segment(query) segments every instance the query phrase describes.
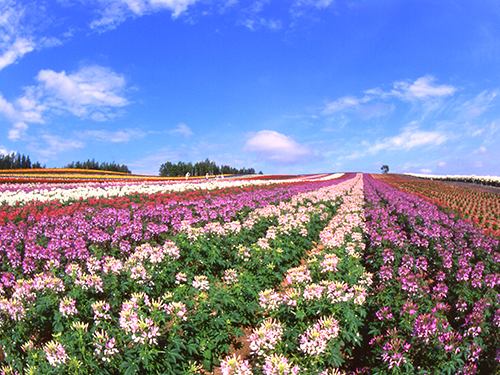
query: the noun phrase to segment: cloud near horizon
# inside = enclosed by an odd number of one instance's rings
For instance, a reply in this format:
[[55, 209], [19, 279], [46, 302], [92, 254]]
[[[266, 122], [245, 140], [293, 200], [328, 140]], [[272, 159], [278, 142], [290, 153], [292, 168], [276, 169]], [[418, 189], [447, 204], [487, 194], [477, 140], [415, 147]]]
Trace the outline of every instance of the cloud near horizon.
[[[435, 84], [436, 79], [432, 75], [427, 75], [417, 79], [412, 82], [409, 80], [398, 81], [393, 83], [393, 88], [387, 92], [379, 88], [370, 89], [365, 91], [363, 97], [357, 97], [350, 95], [345, 96], [333, 101], [326, 103], [323, 109], [323, 114], [332, 114], [337, 112], [350, 111], [356, 110], [362, 113], [367, 104], [376, 101], [382, 101], [396, 98], [402, 101], [406, 101], [413, 102], [422, 101], [449, 96], [454, 94], [458, 89], [449, 85], [439, 85]], [[382, 115], [390, 112], [390, 108], [385, 108], [377, 112]], [[367, 118], [374, 116], [364, 116]]]
[[245, 151], [252, 152], [274, 164], [289, 164], [304, 163], [308, 161], [312, 158], [313, 154], [309, 147], [298, 143], [290, 137], [275, 131], [267, 130], [262, 130], [252, 136], [247, 141], [244, 148]]
[[416, 147], [431, 146], [437, 146], [447, 141], [450, 138], [442, 132], [438, 131], [427, 131], [419, 130], [418, 128], [410, 126], [404, 129], [400, 134], [393, 137], [388, 137], [383, 139], [368, 147], [368, 152], [375, 154], [382, 150], [386, 150], [390, 151], [399, 150], [407, 151]]

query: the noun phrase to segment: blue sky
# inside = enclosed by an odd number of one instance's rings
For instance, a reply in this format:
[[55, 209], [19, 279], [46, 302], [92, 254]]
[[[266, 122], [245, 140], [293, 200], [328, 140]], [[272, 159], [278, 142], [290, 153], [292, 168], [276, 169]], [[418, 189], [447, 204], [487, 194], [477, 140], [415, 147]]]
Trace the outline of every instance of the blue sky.
[[156, 175], [163, 162], [214, 160], [217, 164], [253, 168], [264, 173], [379, 172], [384, 163], [394, 172], [453, 174], [500, 175], [500, 5], [499, 1], [395, 0], [35, 0], [0, 0], [0, 153], [20, 152], [50, 167], [61, 167], [73, 161], [92, 159], [128, 165], [132, 172]]

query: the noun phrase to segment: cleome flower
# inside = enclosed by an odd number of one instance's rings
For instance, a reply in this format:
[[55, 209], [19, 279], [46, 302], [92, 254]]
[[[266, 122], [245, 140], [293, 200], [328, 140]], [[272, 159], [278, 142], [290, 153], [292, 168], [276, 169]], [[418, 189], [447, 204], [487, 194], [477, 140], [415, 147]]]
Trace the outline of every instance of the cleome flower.
[[61, 344], [53, 340], [44, 345], [43, 349], [46, 355], [47, 360], [51, 366], [57, 367], [61, 364], [64, 364], [69, 358], [62, 344]]
[[276, 320], [269, 318], [261, 323], [261, 325], [253, 330], [249, 338], [251, 351], [259, 355], [263, 355], [265, 350], [273, 350], [278, 342], [281, 340], [281, 335], [283, 334], [283, 330], [280, 323]]
[[338, 321], [331, 316], [329, 317], [323, 317], [311, 327], [308, 328], [305, 333], [300, 336], [300, 345], [299, 350], [310, 355], [317, 355], [325, 352], [328, 342], [332, 339], [338, 336], [339, 332]]
[[234, 353], [232, 357], [229, 356], [222, 360], [220, 369], [223, 375], [252, 375], [251, 368], [247, 360], [242, 360], [240, 356], [236, 357]]

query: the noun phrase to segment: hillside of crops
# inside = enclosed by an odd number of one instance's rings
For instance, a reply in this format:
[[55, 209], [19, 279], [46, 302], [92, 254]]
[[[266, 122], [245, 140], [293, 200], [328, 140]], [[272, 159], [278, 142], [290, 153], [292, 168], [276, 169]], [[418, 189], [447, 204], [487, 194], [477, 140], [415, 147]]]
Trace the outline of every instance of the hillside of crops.
[[395, 374], [492, 374], [500, 372], [500, 241], [466, 219], [439, 207], [441, 195], [431, 196], [433, 184], [413, 185], [381, 175], [340, 173], [331, 174], [186, 181], [129, 181], [10, 184], [0, 184], [0, 373], [5, 374], [219, 374], [259, 375], [314, 374], [322, 375]]
[[378, 175], [378, 179], [402, 190], [422, 197], [440, 206], [448, 208], [464, 218], [472, 221], [486, 232], [497, 237], [500, 236], [500, 195], [492, 192], [480, 191], [472, 187], [457, 186], [449, 185], [439, 181], [420, 180], [410, 179], [395, 175]]

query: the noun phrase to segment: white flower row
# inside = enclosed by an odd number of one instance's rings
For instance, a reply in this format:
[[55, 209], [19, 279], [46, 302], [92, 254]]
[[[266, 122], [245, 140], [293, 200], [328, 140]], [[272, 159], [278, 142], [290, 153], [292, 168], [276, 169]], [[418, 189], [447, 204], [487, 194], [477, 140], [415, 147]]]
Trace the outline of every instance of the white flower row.
[[[17, 203], [24, 203], [32, 201], [59, 201], [63, 203], [74, 200], [93, 198], [109, 198], [127, 196], [133, 194], [149, 194], [179, 192], [190, 190], [213, 190], [228, 187], [236, 187], [254, 185], [285, 184], [299, 181], [302, 179], [293, 179], [274, 180], [270, 179], [254, 179], [238, 180], [224, 179], [199, 182], [139, 182], [125, 181], [105, 183], [101, 184], [97, 183], [85, 183], [75, 184], [68, 186], [56, 184], [45, 184], [11, 185], [0, 190], [0, 204], [13, 205]], [[316, 180], [325, 180], [340, 178], [344, 173], [335, 173]], [[311, 180], [303, 178], [309, 182]]]

